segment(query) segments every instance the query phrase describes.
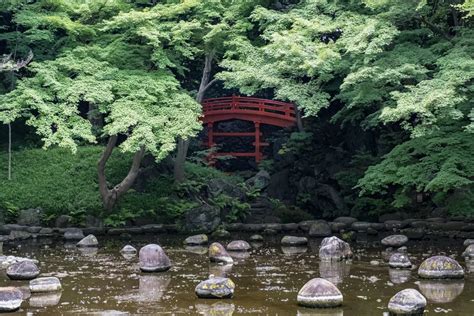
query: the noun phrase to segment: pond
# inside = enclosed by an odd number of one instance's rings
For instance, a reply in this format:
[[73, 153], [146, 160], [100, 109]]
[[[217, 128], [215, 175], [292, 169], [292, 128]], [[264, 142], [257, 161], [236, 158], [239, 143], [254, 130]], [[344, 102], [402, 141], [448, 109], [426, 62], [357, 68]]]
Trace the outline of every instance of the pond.
[[[57, 276], [62, 281], [63, 292], [39, 296], [35, 294], [23, 302], [22, 307], [16, 314], [45, 315], [118, 315], [137, 314], [166, 315], [329, 315], [333, 316], [388, 315], [387, 302], [398, 291], [408, 288], [418, 289], [428, 300], [425, 315], [474, 315], [474, 274], [467, 273], [464, 280], [447, 281], [419, 280], [415, 270], [410, 271], [389, 269], [382, 261], [383, 250], [377, 241], [364, 240], [350, 242], [355, 256], [352, 262], [322, 263], [318, 260], [319, 239], [311, 239], [308, 247], [282, 247], [278, 244], [282, 236], [272, 236], [260, 244], [253, 244], [254, 248], [248, 255], [240, 255], [233, 266], [210, 264], [207, 255], [207, 248], [182, 246], [183, 236], [158, 235], [154, 236], [143, 235], [130, 240], [98, 238], [102, 246], [98, 249], [77, 249], [74, 244], [44, 240], [16, 245], [4, 245], [3, 254], [34, 258], [40, 261], [41, 276]], [[299, 307], [296, 303], [297, 292], [309, 280], [316, 277], [323, 277], [336, 284], [345, 297], [343, 306], [336, 309], [312, 309]], [[165, 250], [173, 263], [172, 270], [160, 273], [143, 273], [138, 269], [138, 256], [123, 257], [118, 251], [129, 242], [138, 249], [148, 243], [159, 243]], [[427, 240], [407, 243], [409, 254], [413, 264], [419, 265], [423, 259], [435, 254], [456, 255], [456, 259], [466, 268], [466, 263], [459, 255], [463, 252], [462, 240], [447, 240], [435, 241]], [[229, 276], [236, 284], [234, 298], [218, 300], [198, 299], [194, 293], [195, 286], [201, 281], [207, 279], [209, 274]], [[4, 270], [0, 286], [28, 286], [28, 281], [9, 281]], [[369, 264], [375, 260], [382, 262], [378, 266]], [[238, 236], [244, 240], [249, 236]]]

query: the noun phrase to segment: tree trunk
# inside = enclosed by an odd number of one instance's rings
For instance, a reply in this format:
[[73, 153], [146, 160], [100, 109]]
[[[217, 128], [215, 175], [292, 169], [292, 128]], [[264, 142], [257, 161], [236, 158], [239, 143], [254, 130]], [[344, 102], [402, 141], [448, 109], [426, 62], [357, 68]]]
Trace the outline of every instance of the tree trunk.
[[96, 105], [92, 103], [89, 103], [89, 107], [87, 115], [88, 119], [92, 126], [94, 133], [99, 134], [99, 131], [102, 129], [103, 125], [101, 114], [100, 114]]
[[[175, 182], [180, 183], [184, 181], [186, 177], [184, 167], [185, 169], [185, 163], [190, 140], [186, 139], [179, 138], [177, 146], [177, 152], [174, 163], [174, 176]], [[210, 52], [206, 54], [205, 58], [203, 71], [199, 89], [196, 98], [197, 103], [202, 103], [206, 91], [217, 79], [210, 80], [212, 68], [212, 63], [215, 53], [214, 51], [210, 51]]]
[[297, 107], [295, 107], [296, 116], [297, 128], [299, 132], [304, 132], [304, 128], [302, 120], [301, 110]]
[[126, 177], [118, 184], [111, 189], [108, 188], [105, 172], [106, 164], [112, 153], [117, 141], [117, 135], [112, 135], [109, 139], [106, 147], [98, 163], [98, 175], [99, 189], [102, 199], [104, 207], [107, 211], [111, 211], [115, 206], [120, 197], [122, 197], [131, 187], [135, 181], [139, 173], [139, 168], [145, 154], [145, 148], [141, 147], [134, 155], [131, 167]]
[[11, 123], [8, 123], [8, 180], [11, 180], [12, 168], [12, 134]]

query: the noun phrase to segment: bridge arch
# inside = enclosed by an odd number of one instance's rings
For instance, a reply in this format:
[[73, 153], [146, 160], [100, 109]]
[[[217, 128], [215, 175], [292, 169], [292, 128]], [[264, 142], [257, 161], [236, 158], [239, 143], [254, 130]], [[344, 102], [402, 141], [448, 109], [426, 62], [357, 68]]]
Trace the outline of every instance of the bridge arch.
[[[255, 150], [252, 152], [221, 152], [213, 153], [212, 158], [218, 156], [249, 157], [254, 157], [256, 162], [260, 162], [263, 158], [261, 150], [263, 146], [268, 146], [268, 143], [262, 142], [262, 134], [260, 130], [261, 124], [273, 125], [284, 128], [296, 125], [296, 117], [295, 106], [290, 103], [259, 98], [238, 96], [227, 96], [229, 97], [211, 98], [206, 99], [202, 101], [203, 115], [201, 119], [204, 125], [206, 125], [208, 134], [207, 147], [210, 148], [215, 145], [214, 138], [218, 136], [234, 137], [253, 136], [255, 140], [253, 144]], [[254, 122], [254, 132], [218, 132], [214, 131], [214, 124], [219, 122], [230, 120], [242, 120]]]

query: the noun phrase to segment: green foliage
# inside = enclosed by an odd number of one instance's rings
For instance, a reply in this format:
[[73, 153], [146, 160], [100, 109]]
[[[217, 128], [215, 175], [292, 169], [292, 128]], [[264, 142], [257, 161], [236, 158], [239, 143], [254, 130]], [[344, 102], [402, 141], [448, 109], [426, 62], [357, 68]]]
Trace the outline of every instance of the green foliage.
[[290, 136], [289, 140], [288, 140], [280, 150], [279, 153], [280, 155], [284, 155], [288, 153], [295, 152], [302, 153], [306, 150], [310, 148], [309, 146], [310, 146], [312, 139], [313, 134], [308, 132], [293, 132]]
[[221, 211], [225, 211], [226, 215], [225, 222], [231, 223], [240, 220], [244, 219], [248, 213], [250, 209], [250, 204], [242, 202], [235, 198], [229, 196], [225, 194], [220, 194], [215, 197], [210, 199], [210, 204], [215, 207]]
[[291, 206], [289, 207], [285, 205], [281, 205], [275, 208], [275, 215], [279, 217], [281, 219], [283, 223], [296, 223], [307, 220], [313, 220], [315, 216], [313, 216], [307, 212], [295, 206]]
[[[34, 62], [14, 74], [10, 71], [0, 73], [0, 122], [28, 125], [21, 130], [27, 135], [31, 127], [41, 139], [44, 148], [52, 148], [51, 155], [39, 150], [15, 152], [14, 157], [14, 180], [8, 184], [0, 183], [0, 200], [13, 214], [17, 208], [42, 206], [48, 214], [71, 213], [80, 223], [87, 212], [100, 214], [95, 169], [100, 147], [86, 147], [112, 135], [120, 135], [120, 152], [112, 155], [108, 179], [115, 184], [125, 176], [133, 153], [143, 147], [159, 161], [174, 152], [177, 137], [185, 139], [195, 136], [200, 129], [200, 106], [194, 100], [201, 76], [204, 56], [212, 56], [219, 65], [210, 76], [224, 81], [224, 88], [238, 89], [243, 94], [258, 94], [295, 103], [305, 115], [306, 132], [292, 133], [279, 153], [283, 161], [274, 160], [271, 166], [260, 165], [273, 171], [292, 166], [291, 180], [296, 187], [303, 174], [317, 184], [336, 188], [347, 206], [344, 212], [372, 216], [399, 208], [419, 208], [413, 197], [417, 192], [425, 195], [422, 207], [446, 206], [453, 212], [468, 212], [473, 199], [472, 136], [474, 129], [474, 62], [473, 1], [410, 1], [388, 0], [336, 1], [303, 0], [299, 1], [198, 1], [56, 0], [30, 1], [11, 0], [1, 2], [0, 54], [11, 55], [11, 60], [18, 60], [33, 50]], [[148, 179], [145, 190], [130, 192], [119, 205], [119, 212], [107, 219], [109, 225], [117, 226], [144, 214], [174, 220], [196, 205], [208, 180], [223, 174], [199, 163], [186, 164], [188, 181], [176, 187], [168, 174]], [[245, 212], [245, 206], [227, 197], [218, 197], [212, 203], [230, 211], [230, 219], [235, 220]], [[300, 204], [314, 203], [314, 190], [296, 195]], [[247, 190], [247, 198], [257, 198], [260, 192]], [[228, 177], [235, 183], [243, 182], [238, 177]], [[6, 157], [2, 154], [0, 158], [4, 169]]]
[[107, 227], [119, 227], [124, 226], [128, 223], [139, 217], [152, 216], [156, 215], [154, 210], [146, 210], [148, 211], [141, 210], [137, 211], [133, 211], [127, 208], [122, 208], [116, 212], [112, 213], [114, 214], [110, 214], [104, 218], [104, 225]]
[[[468, 199], [472, 199], [473, 189], [474, 167], [471, 162], [474, 149], [474, 137], [466, 137], [466, 132], [446, 129], [408, 141], [395, 147], [390, 153], [385, 156], [383, 161], [376, 165], [369, 167], [365, 175], [359, 182], [357, 186], [361, 189], [361, 195], [367, 195], [376, 194], [387, 195], [393, 199], [392, 205], [397, 208], [405, 207], [410, 204], [416, 192], [424, 192], [431, 195], [435, 194], [435, 200], [438, 205], [446, 206], [458, 213], [463, 210], [452, 206], [457, 199], [452, 199], [450, 195], [439, 196], [441, 192], [447, 193], [462, 192]], [[467, 209], [463, 211], [471, 211]]]
[[[238, 38], [231, 43], [232, 50], [222, 64], [228, 71], [220, 74], [220, 78], [225, 79], [227, 87], [235, 87], [245, 94], [253, 94], [260, 90], [271, 88], [275, 90], [275, 96], [280, 99], [294, 102], [305, 111], [306, 115], [316, 115], [320, 110], [329, 106], [331, 95], [325, 87], [338, 76], [347, 72], [354, 58], [367, 59], [383, 50], [399, 32], [391, 23], [364, 14], [359, 6], [345, 3], [330, 3], [314, 1], [302, 1], [288, 12], [280, 12], [259, 7], [253, 12], [252, 19], [259, 27], [261, 31], [259, 40], [254, 42], [250, 39]], [[340, 38], [327, 36], [327, 40], [319, 40], [331, 33], [340, 34]]]
[[[6, 161], [8, 156], [4, 153], [0, 154], [0, 169], [3, 179], [0, 183], [0, 209], [6, 210], [8, 215], [7, 220], [11, 221], [16, 218], [18, 210], [23, 209], [41, 207], [45, 213], [45, 221], [53, 221], [60, 214], [72, 215], [77, 224], [83, 223], [86, 215], [104, 217], [98, 189], [96, 169], [97, 162], [104, 148], [98, 146], [94, 147], [80, 146], [75, 154], [71, 154], [67, 149], [53, 148], [47, 151], [40, 149], [32, 149], [13, 152], [13, 178], [10, 182], [6, 180]], [[131, 190], [118, 205], [116, 212], [109, 214], [105, 218], [107, 225], [115, 227], [141, 217], [156, 218], [157, 222], [173, 222], [188, 210], [199, 205], [184, 194], [182, 186], [175, 186], [171, 175], [165, 175], [151, 178], [140, 192]], [[111, 181], [117, 181], [126, 175], [131, 158], [131, 154], [125, 154], [114, 151], [108, 165], [107, 175]], [[205, 183], [214, 177], [228, 177], [224, 174], [214, 169], [188, 163], [187, 167], [192, 183]], [[192, 185], [185, 185], [188, 191]]]
[[[6, 166], [7, 156], [4, 152], [0, 154], [0, 166], [3, 179], [0, 183], [0, 200], [18, 209], [41, 207], [47, 214], [67, 214], [86, 209], [93, 214], [98, 212], [101, 208], [101, 204], [96, 181], [96, 171], [95, 166], [103, 148], [97, 147], [81, 147], [75, 156], [64, 149], [53, 149], [49, 151], [38, 149], [24, 150], [13, 153], [13, 177], [11, 181], [6, 181]], [[132, 157], [117, 153], [112, 156], [109, 173], [110, 177], [114, 179], [123, 176], [127, 169], [128, 161]]]
[[17, 217], [20, 209], [13, 204], [5, 200], [0, 203], [0, 211], [2, 212], [3, 216], [2, 220], [3, 220], [7, 223], [15, 221]]

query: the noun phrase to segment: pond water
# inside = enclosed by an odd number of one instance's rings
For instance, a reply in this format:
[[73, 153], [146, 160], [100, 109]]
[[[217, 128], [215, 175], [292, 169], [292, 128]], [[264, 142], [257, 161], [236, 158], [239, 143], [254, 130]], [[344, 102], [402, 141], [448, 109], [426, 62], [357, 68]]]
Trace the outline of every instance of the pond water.
[[[141, 236], [128, 240], [99, 238], [100, 249], [78, 249], [72, 244], [49, 241], [42, 241], [4, 246], [3, 254], [35, 258], [40, 261], [41, 276], [58, 276], [64, 288], [61, 293], [40, 296], [35, 295], [24, 301], [21, 310], [14, 314], [23, 315], [27, 312], [31, 315], [122, 315], [133, 314], [166, 315], [328, 315], [335, 316], [388, 315], [387, 304], [391, 296], [405, 288], [417, 288], [428, 300], [426, 315], [474, 315], [474, 273], [466, 274], [465, 280], [443, 281], [419, 280], [415, 271], [391, 270], [386, 265], [374, 266], [369, 263], [373, 260], [382, 261], [382, 248], [369, 240], [351, 243], [355, 257], [351, 263], [320, 263], [317, 256], [320, 239], [311, 240], [308, 247], [298, 248], [280, 247], [279, 242], [281, 236], [274, 236], [261, 244], [253, 244], [255, 248], [247, 255], [237, 259], [233, 267], [208, 263], [207, 248], [187, 248], [182, 245], [183, 236]], [[326, 278], [336, 284], [344, 295], [344, 305], [337, 309], [311, 309], [298, 307], [296, 303], [297, 292], [309, 280], [315, 277]], [[162, 273], [141, 273], [138, 267], [138, 257], [125, 258], [118, 252], [127, 242], [138, 248], [148, 243], [158, 243], [164, 248], [174, 265], [170, 271]], [[466, 268], [466, 262], [458, 256], [463, 252], [462, 240], [428, 241], [408, 243], [409, 254], [414, 264], [419, 265], [423, 259], [435, 254], [457, 255], [456, 259]], [[219, 300], [198, 299], [194, 293], [195, 286], [201, 281], [206, 279], [210, 273], [217, 275], [227, 274], [236, 284], [234, 298]], [[4, 271], [0, 281], [0, 286], [28, 286], [28, 281], [9, 281]], [[244, 239], [249, 236], [238, 236]]]

